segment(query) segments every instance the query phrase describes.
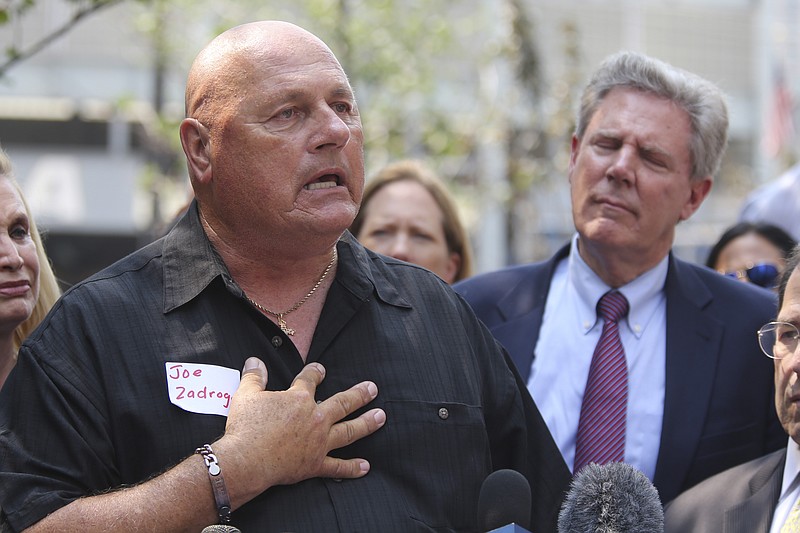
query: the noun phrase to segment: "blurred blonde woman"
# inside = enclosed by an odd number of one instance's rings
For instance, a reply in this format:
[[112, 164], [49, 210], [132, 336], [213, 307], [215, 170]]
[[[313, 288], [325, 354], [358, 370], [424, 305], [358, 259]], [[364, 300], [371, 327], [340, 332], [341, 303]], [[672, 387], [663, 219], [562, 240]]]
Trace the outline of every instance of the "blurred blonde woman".
[[43, 319], [60, 295], [60, 290], [49, 260], [45, 253], [41, 238], [19, 185], [14, 178], [11, 163], [7, 155], [0, 148], [0, 387], [4, 382], [16, 362], [17, 353], [22, 342]]
[[451, 284], [470, 276], [472, 272], [472, 256], [469, 240], [457, 212], [455, 203], [444, 185], [432, 171], [419, 161], [403, 160], [386, 166], [371, 179], [365, 187], [361, 208], [350, 230], [364, 246], [376, 252], [419, 265], [431, 270], [445, 281]]

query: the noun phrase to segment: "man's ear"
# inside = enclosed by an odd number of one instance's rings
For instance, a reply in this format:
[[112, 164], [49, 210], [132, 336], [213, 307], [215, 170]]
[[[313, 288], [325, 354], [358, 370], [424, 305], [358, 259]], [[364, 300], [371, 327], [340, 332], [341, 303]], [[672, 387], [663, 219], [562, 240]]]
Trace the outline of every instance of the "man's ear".
[[679, 221], [686, 220], [694, 214], [708, 195], [711, 189], [713, 182], [710, 176], [697, 180], [693, 180], [690, 185], [690, 192], [686, 202], [680, 214]]
[[186, 155], [190, 178], [193, 183], [205, 184], [211, 180], [212, 174], [210, 151], [210, 137], [208, 128], [195, 118], [186, 118], [181, 122], [179, 130], [181, 142], [185, 155]]
[[570, 157], [568, 167], [568, 180], [571, 186], [572, 180], [572, 174], [574, 169], [576, 165], [577, 158], [580, 150], [581, 142], [574, 133], [571, 140], [571, 146]]

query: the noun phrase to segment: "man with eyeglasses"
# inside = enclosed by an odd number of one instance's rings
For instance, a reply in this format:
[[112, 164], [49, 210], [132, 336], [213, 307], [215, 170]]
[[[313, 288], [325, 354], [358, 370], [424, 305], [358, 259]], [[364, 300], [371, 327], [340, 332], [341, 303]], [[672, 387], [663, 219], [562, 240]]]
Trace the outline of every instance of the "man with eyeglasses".
[[728, 123], [726, 105], [720, 90], [709, 81], [642, 54], [623, 52], [606, 59], [583, 91], [568, 171], [576, 233], [571, 242], [547, 262], [512, 267], [468, 279], [455, 286], [513, 358], [573, 474], [590, 462], [624, 461], [638, 468], [653, 481], [664, 503], [713, 474], [784, 446], [784, 436], [769, 400], [773, 388], [769, 363], [758, 358], [759, 348], [752, 332], [775, 315], [774, 294], [676, 258], [671, 252], [676, 225], [693, 214], [708, 195], [726, 144]]
[[798, 246], [790, 258], [779, 285], [779, 310], [776, 321], [765, 324], [757, 333], [761, 349], [774, 362], [775, 408], [784, 429], [789, 435], [788, 446], [778, 451], [733, 468], [712, 477], [681, 495], [666, 509], [665, 520], [667, 532], [783, 533], [800, 531], [800, 353], [798, 349], [800, 338], [800, 251]]

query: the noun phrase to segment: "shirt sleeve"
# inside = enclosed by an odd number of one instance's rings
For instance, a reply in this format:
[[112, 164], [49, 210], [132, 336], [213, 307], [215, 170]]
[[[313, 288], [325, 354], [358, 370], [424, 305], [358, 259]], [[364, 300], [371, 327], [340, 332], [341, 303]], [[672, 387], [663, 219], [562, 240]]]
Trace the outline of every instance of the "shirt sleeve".
[[527, 478], [531, 487], [532, 504], [531, 525], [533, 531], [556, 531], [558, 515], [564, 497], [569, 488], [571, 474], [524, 382], [520, 377], [506, 351], [493, 337], [486, 327], [476, 318], [467, 304], [463, 303], [466, 308], [462, 309], [466, 330], [472, 332], [475, 353], [479, 354], [480, 374], [483, 378], [485, 421], [490, 441], [494, 471], [505, 468], [519, 471]]
[[45, 359], [34, 354], [29, 346], [22, 346], [16, 366], [0, 393], [0, 497], [5, 522], [15, 531], [22, 530], [78, 498], [118, 484], [103, 404], [100, 399], [98, 382], [93, 379], [94, 372], [86, 368], [79, 369], [69, 365], [69, 357], [57, 357], [52, 353]]

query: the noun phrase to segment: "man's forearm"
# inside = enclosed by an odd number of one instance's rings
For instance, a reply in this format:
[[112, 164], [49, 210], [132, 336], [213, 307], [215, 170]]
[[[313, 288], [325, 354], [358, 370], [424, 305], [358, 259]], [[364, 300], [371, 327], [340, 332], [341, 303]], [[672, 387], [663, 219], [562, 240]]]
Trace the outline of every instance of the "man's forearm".
[[197, 533], [206, 526], [218, 522], [216, 507], [204, 461], [198, 456], [191, 456], [168, 471], [142, 484], [76, 500], [49, 515], [25, 531], [29, 533], [75, 531], [81, 531], [86, 533], [116, 531], [178, 532], [183, 531]]

